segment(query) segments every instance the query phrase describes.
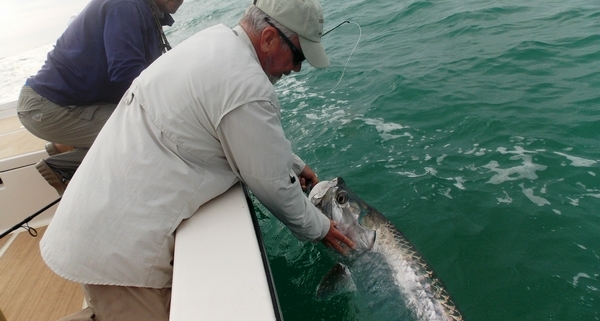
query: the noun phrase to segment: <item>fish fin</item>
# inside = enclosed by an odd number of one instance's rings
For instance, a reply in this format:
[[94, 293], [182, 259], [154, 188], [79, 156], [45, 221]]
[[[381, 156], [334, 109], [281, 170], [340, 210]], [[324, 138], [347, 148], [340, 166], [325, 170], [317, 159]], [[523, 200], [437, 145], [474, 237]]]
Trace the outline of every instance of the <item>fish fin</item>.
[[352, 279], [350, 270], [343, 263], [338, 263], [333, 266], [323, 278], [318, 286], [316, 296], [317, 300], [325, 300], [330, 298], [337, 294], [356, 291], [356, 286]]

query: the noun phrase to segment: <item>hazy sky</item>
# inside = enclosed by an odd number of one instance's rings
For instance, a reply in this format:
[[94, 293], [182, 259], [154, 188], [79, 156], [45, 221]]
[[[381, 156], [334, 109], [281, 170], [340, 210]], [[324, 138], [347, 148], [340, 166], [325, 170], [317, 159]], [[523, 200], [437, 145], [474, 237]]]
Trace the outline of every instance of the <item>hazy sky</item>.
[[0, 21], [4, 22], [0, 30], [0, 57], [4, 57], [16, 54], [46, 45], [55, 43], [57, 39], [62, 33], [68, 24], [70, 17], [80, 12], [87, 4], [91, 0], [2, 0], [2, 7], [0, 10]]

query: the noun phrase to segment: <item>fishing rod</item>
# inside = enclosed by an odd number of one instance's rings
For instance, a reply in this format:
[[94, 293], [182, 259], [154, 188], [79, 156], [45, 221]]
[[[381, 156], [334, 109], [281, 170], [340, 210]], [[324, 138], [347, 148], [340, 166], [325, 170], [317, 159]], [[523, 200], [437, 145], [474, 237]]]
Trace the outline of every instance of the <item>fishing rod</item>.
[[336, 29], [345, 23], [351, 23], [347, 20], [345, 21], [344, 21], [332, 28], [322, 34], [322, 37], [334, 30]]
[[0, 239], [4, 237], [14, 231], [20, 228], [22, 228], [26, 229], [31, 236], [36, 237], [38, 234], [36, 229], [28, 225], [28, 222], [54, 205], [60, 201], [62, 197], [59, 197], [59, 198], [49, 204], [40, 210], [28, 217], [26, 219], [19, 223], [0, 235]]

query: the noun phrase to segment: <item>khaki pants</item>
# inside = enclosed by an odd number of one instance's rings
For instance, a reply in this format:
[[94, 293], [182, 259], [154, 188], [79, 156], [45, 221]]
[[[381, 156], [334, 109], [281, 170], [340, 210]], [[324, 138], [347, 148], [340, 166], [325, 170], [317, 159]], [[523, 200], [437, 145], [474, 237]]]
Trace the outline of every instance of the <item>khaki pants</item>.
[[102, 103], [86, 106], [71, 106], [63, 107], [52, 102], [38, 94], [30, 86], [23, 86], [18, 100], [17, 111], [20, 121], [27, 130], [39, 138], [55, 143], [74, 146], [74, 150], [49, 157], [45, 160], [51, 167], [73, 171], [78, 167], [98, 134], [116, 107], [116, 104]]
[[169, 321], [171, 294], [171, 288], [158, 289], [150, 288], [97, 285], [82, 285], [89, 306], [81, 311], [62, 318], [58, 321]]

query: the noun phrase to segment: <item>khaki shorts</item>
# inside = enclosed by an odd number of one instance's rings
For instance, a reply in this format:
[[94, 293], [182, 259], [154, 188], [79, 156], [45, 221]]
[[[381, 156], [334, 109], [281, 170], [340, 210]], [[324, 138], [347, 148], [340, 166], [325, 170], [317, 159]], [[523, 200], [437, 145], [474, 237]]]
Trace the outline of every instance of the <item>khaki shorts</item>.
[[62, 318], [58, 321], [138, 321], [142, 320], [161, 321], [169, 321], [171, 294], [171, 288], [158, 289], [150, 288], [97, 285], [82, 285], [89, 307], [78, 312]]
[[33, 134], [42, 139], [52, 142], [82, 148], [89, 148], [104, 125], [116, 107], [116, 104], [105, 103], [101, 103], [85, 106], [68, 106], [64, 107], [56, 104], [43, 97], [37, 93], [29, 86], [24, 86], [21, 91], [18, 102], [17, 111], [20, 120], [24, 127]]

